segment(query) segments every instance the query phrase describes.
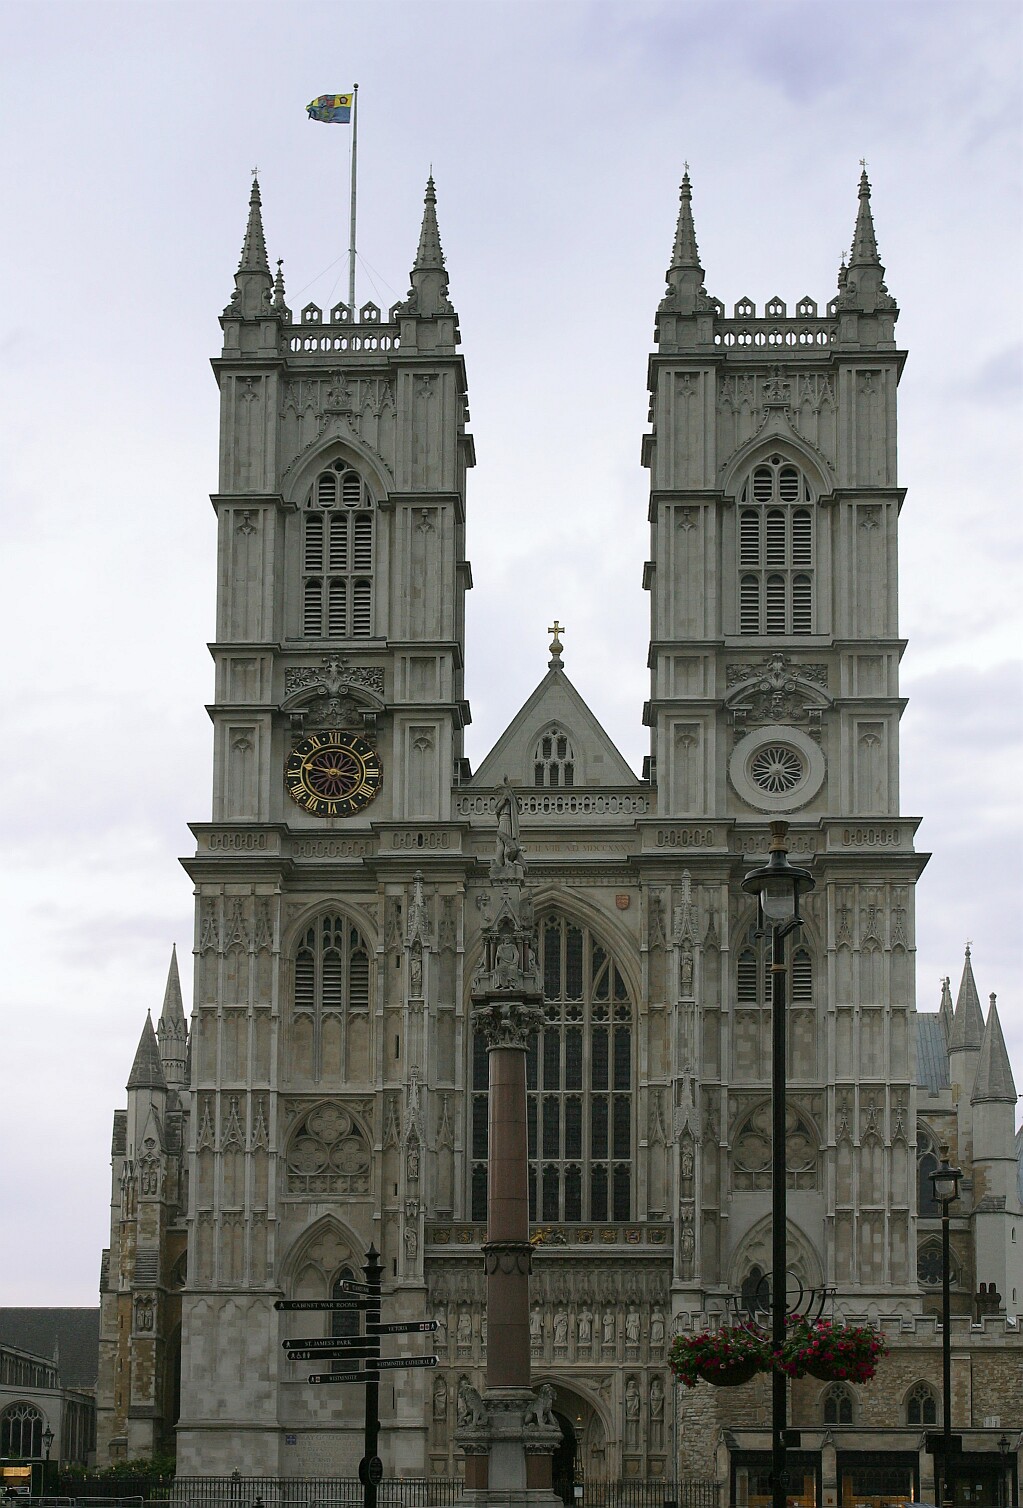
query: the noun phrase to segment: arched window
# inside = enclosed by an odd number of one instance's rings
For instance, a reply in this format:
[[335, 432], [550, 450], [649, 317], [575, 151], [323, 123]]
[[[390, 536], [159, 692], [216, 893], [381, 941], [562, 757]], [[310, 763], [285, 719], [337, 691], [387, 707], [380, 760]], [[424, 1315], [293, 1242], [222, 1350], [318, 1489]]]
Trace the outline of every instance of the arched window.
[[[549, 914], [539, 922], [539, 959], [544, 985], [544, 1023], [527, 1053], [527, 1099], [530, 1217], [539, 1222], [629, 1220], [632, 1216], [634, 1010], [626, 982], [612, 957], [590, 930], [558, 914]], [[485, 1041], [476, 1033], [473, 1054], [471, 1209], [473, 1220], [485, 1219], [488, 1097], [488, 1065]]]
[[40, 1411], [31, 1404], [18, 1402], [7, 1407], [0, 1416], [0, 1458], [38, 1458], [42, 1456], [42, 1436], [44, 1420]]
[[824, 1393], [822, 1403], [822, 1422], [826, 1425], [841, 1425], [853, 1423], [853, 1399], [850, 1389], [844, 1384], [839, 1382], [831, 1385]]
[[911, 1389], [906, 1399], [906, 1421], [909, 1426], [935, 1424], [937, 1420], [937, 1406], [935, 1394], [927, 1383], [921, 1381]]
[[361, 476], [339, 460], [314, 480], [303, 515], [302, 559], [303, 563], [302, 630], [305, 637], [338, 639], [371, 637], [373, 628], [374, 512], [372, 499]]
[[739, 495], [739, 632], [744, 635], [807, 635], [813, 632], [813, 574], [814, 556], [812, 491], [801, 470], [777, 454], [755, 468]]
[[314, 1080], [339, 1076], [344, 1059], [344, 1040], [353, 1016], [369, 1017], [369, 950], [359, 930], [339, 914], [320, 915], [305, 931], [295, 955], [292, 1024], [292, 1060], [295, 1071]]
[[534, 752], [533, 773], [533, 784], [537, 787], [574, 787], [576, 767], [575, 755], [570, 738], [562, 729], [555, 727], [545, 731], [537, 741]]
[[[942, 1246], [939, 1240], [926, 1240], [919, 1245], [917, 1256], [917, 1280], [922, 1287], [933, 1290], [941, 1289], [943, 1278]], [[950, 1252], [949, 1265], [949, 1283], [952, 1288], [959, 1286], [961, 1278], [959, 1263], [954, 1252]]]

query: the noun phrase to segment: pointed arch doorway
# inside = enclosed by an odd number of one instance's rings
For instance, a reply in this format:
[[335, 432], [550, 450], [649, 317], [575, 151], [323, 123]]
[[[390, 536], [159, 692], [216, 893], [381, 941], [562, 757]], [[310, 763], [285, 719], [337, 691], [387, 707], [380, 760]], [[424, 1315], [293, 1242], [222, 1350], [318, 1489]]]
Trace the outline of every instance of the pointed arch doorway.
[[553, 1411], [562, 1433], [562, 1441], [552, 1458], [553, 1490], [567, 1505], [576, 1502], [575, 1489], [588, 1480], [600, 1480], [608, 1475], [608, 1438], [605, 1422], [597, 1406], [586, 1394], [547, 1378], [534, 1378], [534, 1382], [549, 1380], [555, 1391]]

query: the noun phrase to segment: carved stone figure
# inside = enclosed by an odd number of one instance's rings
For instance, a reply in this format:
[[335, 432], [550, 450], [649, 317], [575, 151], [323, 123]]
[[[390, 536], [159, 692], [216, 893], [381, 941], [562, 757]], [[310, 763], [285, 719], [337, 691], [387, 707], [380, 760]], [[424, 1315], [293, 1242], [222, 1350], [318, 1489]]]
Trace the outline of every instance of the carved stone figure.
[[633, 1304], [627, 1312], [625, 1327], [626, 1343], [631, 1346], [638, 1346], [640, 1342], [641, 1324], [641, 1316]]
[[446, 1419], [448, 1408], [448, 1398], [446, 1382], [439, 1376], [435, 1381], [433, 1391], [432, 1412], [435, 1420], [442, 1421]]
[[558, 1311], [554, 1318], [554, 1347], [567, 1347], [568, 1337], [569, 1318], [566, 1312]]
[[489, 1410], [479, 1391], [464, 1377], [459, 1384], [457, 1398], [457, 1419], [460, 1426], [472, 1428], [485, 1427], [489, 1422]]
[[550, 1384], [543, 1384], [536, 1391], [533, 1399], [527, 1406], [523, 1416], [523, 1425], [534, 1424], [541, 1428], [551, 1428], [556, 1427], [556, 1420], [553, 1412], [554, 1390]]
[[650, 1416], [652, 1421], [659, 1421], [663, 1419], [664, 1411], [664, 1391], [663, 1386], [659, 1378], [655, 1376], [650, 1385]]
[[456, 1332], [456, 1338], [458, 1346], [468, 1349], [472, 1342], [472, 1323], [470, 1314], [467, 1309], [463, 1309], [459, 1315]]
[[519, 839], [519, 810], [517, 798], [506, 775], [502, 782], [502, 790], [498, 797], [496, 806], [497, 826], [495, 857], [491, 869], [491, 876], [509, 875], [521, 878], [524, 874], [524, 867]]
[[587, 1305], [578, 1316], [577, 1325], [577, 1338], [579, 1347], [588, 1346], [592, 1343], [593, 1329], [593, 1313]]
[[531, 1344], [533, 1348], [541, 1348], [543, 1341], [543, 1314], [539, 1305], [533, 1305], [530, 1316], [530, 1332]]
[[650, 1339], [651, 1348], [663, 1347], [665, 1338], [665, 1319], [661, 1309], [657, 1306], [653, 1311], [651, 1318]]
[[613, 1310], [607, 1309], [603, 1315], [602, 1330], [602, 1337], [604, 1346], [610, 1346], [614, 1345], [616, 1338], [616, 1317]]
[[626, 1420], [638, 1420], [641, 1408], [641, 1398], [638, 1383], [634, 1377], [630, 1377], [626, 1383], [625, 1396]]

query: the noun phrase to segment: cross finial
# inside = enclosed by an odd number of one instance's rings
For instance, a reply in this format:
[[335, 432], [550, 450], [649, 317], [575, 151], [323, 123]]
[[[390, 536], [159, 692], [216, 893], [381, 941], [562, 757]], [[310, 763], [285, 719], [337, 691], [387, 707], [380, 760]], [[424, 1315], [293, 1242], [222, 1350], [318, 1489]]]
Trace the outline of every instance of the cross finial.
[[565, 627], [561, 625], [556, 617], [554, 623], [548, 627], [548, 632], [553, 635], [550, 647], [551, 658], [548, 665], [550, 669], [562, 669], [562, 662], [561, 658], [563, 647], [559, 635], [565, 631]]
[[861, 159], [859, 160], [861, 168], [866, 171], [868, 164], [865, 158], [861, 157]]
[[250, 171], [253, 178], [254, 179], [258, 177], [258, 166], [254, 166]]
[[689, 161], [685, 159], [684, 164], [684, 174], [689, 174]]

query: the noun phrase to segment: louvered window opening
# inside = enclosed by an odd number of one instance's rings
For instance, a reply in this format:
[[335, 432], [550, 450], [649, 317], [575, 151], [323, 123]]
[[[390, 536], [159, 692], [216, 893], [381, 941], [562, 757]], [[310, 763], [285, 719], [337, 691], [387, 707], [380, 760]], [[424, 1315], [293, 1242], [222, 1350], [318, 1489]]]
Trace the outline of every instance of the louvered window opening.
[[535, 787], [574, 787], [576, 763], [571, 739], [561, 729], [555, 728], [544, 733], [538, 741], [534, 752], [533, 783]]
[[[553, 913], [542, 919], [538, 931], [540, 968], [544, 986], [544, 1024], [526, 1052], [529, 1216], [533, 1222], [622, 1221], [633, 1218], [633, 1153], [634, 1008], [626, 983], [614, 960], [589, 930]], [[488, 1131], [488, 1054], [484, 1038], [477, 1032], [473, 1041], [470, 1144], [472, 1157], [470, 1200], [472, 1220], [486, 1219]]]
[[316, 479], [307, 502], [303, 527], [303, 631], [304, 637], [338, 639], [369, 638], [373, 631], [374, 519], [372, 500], [361, 477], [339, 461]]
[[350, 1013], [369, 1013], [369, 950], [358, 929], [339, 914], [319, 916], [308, 928], [298, 948], [295, 959], [293, 1016], [296, 1021], [307, 1019], [312, 1025], [313, 1058], [318, 1078], [324, 1021], [334, 1017], [340, 1022], [343, 1036]]
[[740, 495], [739, 530], [739, 630], [742, 635], [805, 635], [813, 632], [813, 533], [812, 494], [802, 472], [777, 455], [756, 468]]
[[[766, 936], [758, 938], [751, 927], [744, 946], [739, 950], [736, 960], [735, 999], [737, 1007], [744, 1010], [759, 1006], [769, 1013], [771, 1005], [770, 939]], [[787, 1040], [790, 1073], [794, 1071], [793, 1061], [792, 1011], [811, 1012], [815, 1006], [813, 964], [810, 952], [804, 946], [797, 946], [790, 954], [787, 963], [785, 995], [790, 1025]]]

